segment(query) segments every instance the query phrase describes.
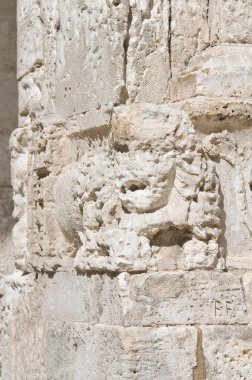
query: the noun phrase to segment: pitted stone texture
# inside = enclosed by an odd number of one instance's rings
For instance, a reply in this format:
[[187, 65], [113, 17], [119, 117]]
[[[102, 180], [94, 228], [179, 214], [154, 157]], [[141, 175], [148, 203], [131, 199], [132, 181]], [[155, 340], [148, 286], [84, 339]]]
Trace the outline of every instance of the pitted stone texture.
[[[223, 232], [221, 238], [223, 246], [227, 254], [227, 265], [231, 268], [241, 268], [239, 269], [251, 268], [251, 244], [252, 222], [251, 185], [251, 159], [252, 155], [251, 134], [251, 129], [243, 129], [230, 133], [224, 131], [221, 133], [214, 133], [206, 136], [204, 141], [206, 154], [221, 161], [215, 165], [220, 180], [223, 197], [223, 206], [224, 212], [221, 223]], [[227, 182], [227, 176], [230, 176]]]
[[[25, 17], [23, 22], [19, 24], [18, 37], [18, 48], [19, 50], [18, 55], [19, 59], [18, 66], [18, 76], [20, 77], [26, 74], [32, 69], [39, 67], [43, 64], [43, 22], [39, 14], [35, 16], [31, 12], [28, 17]], [[26, 54], [21, 54], [22, 51], [26, 51]], [[39, 7], [38, 10], [39, 13]]]
[[[220, 232], [219, 181], [215, 173], [215, 166], [211, 161], [205, 159], [201, 140], [196, 134], [192, 124], [186, 114], [172, 107], [147, 104], [119, 107], [110, 132], [107, 126], [102, 125], [92, 128], [77, 126], [81, 119], [72, 119], [66, 123], [60, 120], [45, 120], [34, 122], [24, 129], [28, 136], [27, 148], [29, 152], [28, 174], [28, 237], [29, 243], [27, 269], [34, 267], [40, 270], [54, 270], [61, 266], [65, 267], [64, 258], [70, 263], [75, 255], [74, 265], [78, 270], [144, 271], [149, 267], [163, 269], [187, 269], [225, 267], [218, 241]], [[116, 235], [121, 238], [115, 240]]]
[[136, 326], [153, 326], [191, 324], [243, 324], [249, 321], [245, 299], [245, 295], [240, 277], [232, 274], [218, 273], [171, 273], [163, 272], [148, 274], [130, 275], [124, 272], [118, 276], [111, 278], [105, 274], [101, 275], [77, 275], [73, 273], [63, 273], [58, 272], [51, 279], [46, 275], [40, 276], [37, 284], [27, 298], [31, 318], [47, 320], [76, 321], [88, 323], [98, 323], [114, 325]]
[[[251, 334], [249, 325], [252, 311], [251, 292], [251, 236], [252, 232], [251, 123], [252, 88], [251, 77], [251, 0], [95, 0], [18, 0], [18, 26], [19, 130], [13, 134], [11, 148], [13, 164], [14, 215], [18, 220], [13, 232], [16, 263], [21, 272], [1, 279], [0, 300], [5, 362], [2, 373], [3, 380], [35, 379], [96, 380], [111, 379], [184, 380], [251, 379]], [[1, 105], [7, 117], [12, 113], [5, 98]], [[26, 272], [35, 272], [30, 285]], [[6, 7], [1, 4], [0, 9], [5, 15]]]
[[170, 33], [169, 29], [170, 9], [170, 5], [168, 0], [142, 1], [129, 0], [129, 6], [128, 17], [127, 36], [124, 43], [126, 64], [125, 70], [126, 84], [130, 102], [149, 102], [162, 103], [169, 97], [169, 80], [171, 73], [169, 43]]
[[225, 98], [198, 96], [184, 99], [175, 103], [173, 105], [188, 113], [196, 129], [199, 133], [208, 134], [225, 130], [232, 132], [243, 130], [250, 129], [252, 125], [251, 114], [252, 98], [248, 99], [244, 102], [242, 99], [236, 98]]
[[236, 379], [249, 380], [252, 376], [252, 363], [251, 359], [252, 351], [252, 330], [250, 326], [222, 326], [224, 327], [216, 326], [202, 327], [203, 337], [203, 350], [205, 359], [206, 373], [206, 380], [217, 380], [221, 379], [226, 380], [238, 380]]
[[[14, 315], [24, 313], [21, 315], [29, 315], [27, 302], [22, 301], [27, 299], [28, 294], [32, 287], [35, 278], [34, 274], [25, 275], [20, 271], [15, 271], [13, 274], [4, 276], [5, 275], [0, 274], [0, 356], [1, 360], [0, 367], [0, 378], [4, 380], [7, 379], [17, 379], [19, 375], [17, 369], [21, 370], [22, 363], [24, 356], [19, 360], [11, 355], [17, 346], [17, 352], [21, 351], [27, 358], [26, 343], [32, 344], [31, 340], [37, 339], [37, 330], [34, 331], [34, 324], [27, 324], [24, 330], [22, 332], [22, 327], [17, 323], [13, 323]], [[25, 372], [22, 368], [22, 373], [20, 378], [25, 379]], [[18, 368], [14, 369], [14, 363], [16, 359], [17, 367]], [[22, 339], [24, 331], [25, 329], [25, 337], [26, 341]], [[43, 332], [40, 330], [39, 334], [43, 336]], [[34, 362], [36, 361], [34, 356], [33, 358]], [[34, 367], [33, 369], [33, 376], [34, 374]], [[39, 363], [35, 363], [36, 366]]]
[[19, 95], [19, 127], [23, 127], [28, 125], [39, 115], [41, 115], [42, 110], [45, 106], [46, 97], [45, 88], [45, 84], [42, 82], [45, 77], [44, 72], [44, 68], [42, 67], [33, 72], [28, 74], [18, 83]]
[[15, 320], [11, 325], [11, 333], [12, 343], [10, 355], [11, 355], [10, 362], [12, 369], [12, 375], [11, 379], [29, 380], [38, 379], [44, 380], [48, 379], [46, 365], [47, 350], [46, 343], [46, 331], [44, 322], [40, 321], [32, 321], [28, 320], [24, 321]]
[[55, 81], [56, 59], [57, 25], [58, 16], [57, 3], [56, 1], [43, 0], [40, 2], [33, 0], [18, 1], [18, 56], [17, 75], [19, 79], [19, 126], [24, 126], [28, 125], [35, 119], [50, 115], [55, 115]]
[[[225, 132], [213, 134], [200, 140], [186, 114], [169, 107], [147, 104], [140, 106], [123, 106], [118, 108], [112, 131], [108, 136], [108, 127], [102, 126], [90, 129], [78, 127], [79, 119], [72, 120], [67, 123], [67, 132], [63, 122], [45, 123], [35, 123], [28, 129], [32, 135], [29, 154], [36, 156], [29, 168], [29, 213], [31, 232], [29, 265], [39, 269], [52, 270], [66, 264], [58, 255], [59, 247], [62, 256], [79, 270], [144, 271], [148, 268], [163, 270], [224, 267], [223, 257], [227, 256], [228, 267], [244, 269], [250, 265], [251, 205], [250, 192], [251, 175], [250, 170], [251, 156], [250, 129], [242, 129], [236, 132], [232, 125], [229, 133]], [[231, 172], [230, 181], [225, 180]], [[181, 155], [181, 148], [187, 152]], [[67, 237], [60, 230], [58, 222]], [[193, 238], [189, 240], [189, 230]], [[39, 257], [46, 257], [42, 262]], [[69, 166], [65, 165], [75, 159]], [[73, 241], [78, 242], [74, 248]], [[92, 114], [89, 119], [92, 124]]]
[[[251, 61], [252, 49], [251, 45], [237, 44], [222, 44], [215, 47], [208, 48], [201, 54], [196, 55], [191, 60], [189, 64], [179, 77], [174, 79], [172, 83], [172, 97], [173, 101], [198, 96], [232, 98], [237, 98], [250, 99], [252, 95], [251, 88], [251, 74], [252, 68]], [[230, 64], [226, 67], [227, 60]]]
[[157, 379], [164, 380], [168, 378], [182, 380], [186, 379], [193, 380], [193, 369], [196, 365], [196, 329], [189, 327], [169, 328], [163, 327], [158, 329], [152, 328], [129, 328], [98, 326], [92, 327], [78, 323], [52, 323], [48, 330], [48, 378], [53, 379], [88, 379], [92, 380], [119, 379]]
[[[37, 111], [37, 115], [59, 114], [63, 117], [78, 115], [97, 108], [109, 101], [118, 103], [135, 102], [149, 102], [162, 103], [168, 100], [176, 100], [181, 98], [181, 93], [195, 86], [194, 81], [182, 71], [187, 72], [195, 56], [205, 56], [204, 51], [208, 46], [222, 42], [235, 43], [250, 43], [249, 31], [251, 6], [250, 1], [195, 0], [191, 2], [160, 0], [150, 1], [130, 0], [113, 3], [112, 1], [88, 1], [84, 6], [77, 0], [73, 2], [43, 0], [39, 3], [34, 0], [24, 0], [19, 2], [18, 12], [19, 32], [18, 77], [21, 78], [34, 71], [41, 88], [44, 105]], [[209, 92], [213, 78], [217, 76], [218, 80], [214, 82], [222, 96], [226, 96], [226, 77], [222, 86], [218, 85], [220, 74], [214, 74], [208, 78], [203, 78], [202, 86], [196, 92]], [[27, 122], [26, 118], [34, 119], [34, 111], [26, 109], [27, 115], [21, 114], [20, 125]], [[243, 76], [235, 72], [239, 69], [234, 67], [232, 75], [235, 79], [241, 81]], [[247, 28], [241, 28], [240, 18], [247, 17]], [[175, 83], [170, 91], [171, 79]], [[189, 19], [189, 27], [184, 27]], [[182, 75], [183, 79], [176, 80]], [[200, 81], [199, 75], [196, 82]]]
[[56, 56], [56, 112], [66, 116], [77, 114], [94, 108], [99, 104], [101, 105], [108, 101], [120, 101], [125, 102], [127, 95], [125, 87], [124, 68], [125, 53], [124, 52], [124, 41], [127, 37], [127, 25], [129, 6], [127, 1], [123, 1], [117, 6], [113, 5], [112, 1], [106, 1], [100, 0], [96, 1], [90, 0], [86, 1], [85, 4], [77, 0], [73, 0], [66, 1], [60, 0], [58, 3], [58, 26]]
[[233, 42], [237, 43], [250, 44], [252, 41], [251, 31], [252, 23], [252, 4], [251, 0], [238, 0], [234, 1], [230, 0], [210, 0], [209, 5], [209, 20], [211, 35], [211, 43], [226, 43]]
[[[207, 48], [210, 42], [209, 37], [210, 29], [208, 23], [208, 16], [209, 0], [199, 0], [189, 1], [177, 0], [175, 1], [170, 1], [170, 12], [171, 12], [169, 41], [170, 45], [171, 76], [171, 79], [178, 77], [181, 73], [188, 65], [190, 61], [195, 55], [199, 54]], [[187, 24], [190, 27], [186, 27]]]
[[[118, 326], [94, 325], [79, 322], [67, 321], [61, 322], [57, 321], [49, 322], [38, 320], [20, 319], [16, 318], [11, 325], [12, 344], [9, 359], [10, 368], [4, 368], [5, 379], [65, 379], [70, 380], [74, 379], [83, 380], [87, 378], [91, 380], [112, 379], [150, 379], [157, 378], [165, 380], [168, 374], [170, 378], [183, 379], [193, 379], [193, 372], [197, 364], [196, 352], [197, 342], [197, 330], [192, 327], [163, 327], [157, 328], [134, 327], [126, 328]], [[18, 371], [19, 377], [15, 376]]]
[[27, 298], [27, 302], [30, 312], [28, 315], [25, 310], [20, 311], [26, 317], [30, 317], [34, 319], [42, 319], [48, 321], [63, 321], [82, 322], [95, 324], [97, 323], [106, 324], [123, 325], [123, 320], [122, 307], [120, 297], [120, 291], [117, 279], [104, 275], [95, 274], [89, 275], [83, 275], [74, 273], [58, 272], [52, 277], [47, 275], [39, 275], [39, 280], [30, 293]]
[[143, 274], [132, 277], [126, 273], [119, 276], [119, 282], [121, 289], [123, 310], [127, 324], [142, 324], [147, 325], [170, 324], [221, 324], [248, 323], [248, 318], [241, 279], [232, 274], [206, 273], [198, 273], [192, 274], [159, 272], [158, 274]]
[[83, 272], [95, 270], [117, 272], [127, 271], [136, 272], [159, 268], [162, 255], [168, 253], [158, 249], [164, 247], [171, 248], [171, 256], [176, 252], [180, 253], [181, 262], [162, 268], [174, 270], [174, 265], [181, 269], [216, 268], [223, 269], [225, 264], [218, 242], [220, 232], [219, 183], [213, 163], [205, 158], [201, 139], [197, 136], [190, 120], [185, 113], [165, 105], [142, 104], [118, 107], [109, 136], [102, 127], [103, 135], [89, 136], [87, 130], [80, 129], [79, 136], [75, 130], [73, 138], [80, 141], [75, 145], [77, 159], [65, 168], [57, 180], [55, 188], [55, 208], [58, 222], [70, 243], [76, 241], [80, 246], [75, 254], [74, 267]]
[[251, 271], [247, 271], [247, 273], [244, 273], [242, 277], [243, 286], [244, 288], [245, 296], [247, 307], [248, 313], [250, 314], [252, 310], [252, 273]]
[[65, 239], [60, 230], [55, 216], [54, 205], [54, 188], [57, 177], [62, 167], [70, 161], [71, 151], [69, 147], [69, 143], [65, 135], [64, 124], [57, 122], [39, 123], [35, 122], [27, 128], [29, 136], [28, 146], [29, 154], [29, 160], [27, 169], [28, 173], [27, 205], [28, 209], [28, 228], [27, 232], [28, 240], [28, 246], [27, 255], [30, 259], [31, 265], [41, 269], [45, 268], [48, 269], [48, 265], [45, 259], [40, 264], [36, 263], [36, 256], [46, 257], [50, 262], [50, 269], [57, 268], [57, 264], [54, 259], [59, 253], [63, 254], [66, 250], [66, 256], [73, 247], [64, 243]]
[[28, 169], [28, 132], [26, 128], [22, 129], [16, 129], [12, 134], [10, 140], [11, 162], [12, 178], [13, 196], [14, 204], [13, 217], [17, 219], [17, 221], [12, 231], [15, 258], [16, 264], [23, 265], [28, 252], [27, 241], [27, 199], [26, 195], [27, 191]]

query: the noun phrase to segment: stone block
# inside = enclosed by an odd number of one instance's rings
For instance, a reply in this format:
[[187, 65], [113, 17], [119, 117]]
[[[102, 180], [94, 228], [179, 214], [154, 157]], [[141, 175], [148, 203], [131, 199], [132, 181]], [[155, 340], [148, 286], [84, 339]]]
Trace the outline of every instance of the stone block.
[[248, 318], [242, 285], [240, 277], [232, 274], [222, 273], [206, 273], [202, 272], [196, 273], [170, 273], [161, 272], [152, 274], [143, 274], [132, 276], [125, 274], [119, 275], [119, 284], [121, 284], [121, 292], [123, 311], [127, 325], [180, 324], [221, 324], [248, 323]]
[[45, 90], [43, 81], [44, 77], [44, 68], [42, 67], [33, 72], [28, 74], [23, 77], [18, 83], [18, 88], [19, 96], [18, 100], [19, 122], [19, 126], [23, 127], [31, 124], [33, 120], [37, 118], [41, 118], [46, 103]]
[[162, 327], [158, 329], [152, 328], [131, 328], [113, 327], [100, 325], [91, 327], [80, 323], [56, 323], [50, 324], [48, 332], [48, 378], [53, 379], [87, 379], [91, 380], [120, 379], [144, 379], [148, 380], [157, 379], [164, 380], [168, 378], [179, 380], [193, 380], [193, 372], [196, 365], [196, 356], [197, 336], [196, 329], [189, 327], [178, 327], [170, 328]]
[[250, 129], [252, 125], [251, 114], [252, 100], [247, 98], [245, 102], [236, 98], [226, 98], [210, 97], [200, 96], [188, 98], [174, 103], [174, 105], [188, 113], [197, 131], [205, 135], [209, 133], [225, 130], [233, 132], [236, 131]]
[[243, 274], [242, 279], [245, 295], [247, 307], [248, 312], [251, 313], [252, 311], [252, 275], [251, 268], [249, 268], [250, 270]]
[[127, 36], [124, 43], [125, 53], [125, 76], [129, 99], [129, 102], [150, 102], [161, 103], [169, 97], [170, 59], [169, 45], [168, 41], [169, 37], [169, 22], [170, 12], [169, 1], [156, 0], [156, 1], [135, 1], [130, 2], [128, 18]]
[[[28, 19], [39, 17], [41, 14], [41, 9], [40, 4], [42, 3], [35, 0], [18, 0], [17, 3], [17, 18], [18, 24], [22, 24], [24, 22]], [[44, 0], [42, 0], [43, 2], [44, 4]]]
[[[9, 379], [32, 380], [36, 379], [43, 380], [48, 379], [47, 375], [46, 362], [47, 353], [46, 352], [46, 325], [41, 321], [20, 320], [16, 319], [11, 325], [11, 337], [12, 343], [10, 351], [10, 363], [13, 377], [9, 377]], [[10, 369], [8, 373], [11, 373]]]
[[236, 275], [224, 273], [175, 273], [163, 272], [148, 274], [131, 275], [123, 273], [118, 276], [110, 278], [106, 274], [100, 275], [77, 275], [73, 273], [57, 272], [51, 280], [47, 275], [40, 277], [38, 284], [29, 295], [30, 309], [34, 318], [42, 318], [46, 320], [72, 320], [81, 322], [133, 326], [139, 326], [197, 324], [244, 324], [249, 320], [241, 278]]
[[18, 35], [17, 46], [18, 51], [17, 66], [17, 74], [18, 78], [22, 77], [30, 71], [42, 66], [43, 62], [43, 23], [41, 18], [42, 17], [38, 16], [34, 18], [30, 17], [23, 22], [18, 25], [18, 30], [17, 37]]
[[231, 42], [247, 44], [251, 44], [252, 40], [251, 32], [252, 24], [252, 4], [251, 0], [210, 0], [209, 7], [209, 22], [211, 34], [211, 43], [229, 43]]
[[128, 7], [128, 2], [121, 2], [117, 7], [111, 2], [98, 1], [94, 2], [90, 0], [83, 5], [79, 0], [60, 0], [58, 3], [58, 26], [56, 54], [56, 112], [63, 116], [69, 116], [81, 113], [83, 111], [95, 109], [98, 104], [102, 105], [106, 102], [120, 100], [125, 102], [124, 63], [124, 49], [123, 45], [126, 38], [127, 29]]
[[172, 82], [172, 100], [178, 100], [198, 96], [226, 98], [248, 99], [252, 97], [251, 86], [251, 70], [252, 72], [251, 61], [252, 51], [250, 46], [239, 44], [223, 44], [218, 46], [209, 48], [204, 52], [195, 56], [180, 77]]
[[174, 1], [171, 1], [170, 38], [170, 50], [171, 48], [170, 56], [172, 73], [171, 77], [175, 78], [180, 75], [181, 71], [185, 70], [192, 58], [208, 47], [210, 42], [209, 37], [208, 12], [208, 0], [197, 0], [191, 1], [178, 0]]
[[89, 323], [103, 323], [119, 325], [123, 323], [122, 313], [122, 309], [117, 281], [105, 275], [94, 274], [92, 276], [73, 273], [58, 272], [53, 275], [40, 275], [40, 279], [29, 295], [29, 303], [32, 318], [39, 318], [44, 320], [65, 321], [75, 321]]
[[206, 380], [217, 380], [221, 379], [225, 380], [232, 379], [240, 379], [247, 380], [252, 377], [252, 362], [251, 358], [252, 352], [252, 331], [251, 326], [210, 326], [202, 328], [203, 338], [203, 351], [205, 360], [206, 376]]
[[[17, 0], [18, 37], [19, 128], [13, 135], [11, 144], [13, 197], [15, 205], [13, 216], [18, 219], [13, 229], [13, 243], [18, 271], [10, 276], [6, 250], [12, 250], [9, 239], [0, 250], [6, 257], [6, 265], [0, 264], [0, 286], [0, 347], [3, 360], [0, 377], [4, 380], [114, 380], [225, 380], [252, 379], [252, 333], [250, 324], [252, 309], [252, 170], [252, 112], [252, 0]], [[0, 54], [3, 58], [0, 65], [1, 94], [16, 81], [10, 73], [15, 63], [13, 21], [14, 1], [0, 3]], [[8, 96], [0, 104], [3, 153], [6, 157], [7, 131], [15, 122]], [[0, 230], [8, 212], [9, 199], [2, 190]], [[0, 159], [0, 172], [7, 173], [6, 161]], [[0, 179], [6, 190], [10, 185]]]
[[22, 113], [23, 118], [20, 119], [20, 126], [24, 125], [24, 121], [28, 124], [30, 120], [25, 120], [24, 117], [31, 116], [32, 120], [43, 112], [47, 117], [55, 113], [54, 105], [55, 97], [55, 76], [57, 32], [58, 30], [58, 21], [57, 2], [45, 0], [39, 2], [34, 0], [29, 0], [25, 1], [19, 1], [18, 6], [18, 42], [17, 76], [20, 80], [28, 74], [28, 78], [22, 81], [19, 90], [21, 94], [20, 99], [27, 98], [29, 102], [33, 96], [37, 101], [38, 91], [42, 94], [43, 101], [36, 110], [32, 107], [22, 108], [22, 102], [20, 108], [20, 113]]

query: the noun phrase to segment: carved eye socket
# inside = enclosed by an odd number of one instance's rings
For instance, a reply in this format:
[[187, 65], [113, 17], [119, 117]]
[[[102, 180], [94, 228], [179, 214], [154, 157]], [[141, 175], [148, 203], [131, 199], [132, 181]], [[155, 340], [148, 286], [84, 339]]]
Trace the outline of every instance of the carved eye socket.
[[140, 184], [132, 184], [125, 187], [126, 186], [121, 186], [121, 189], [120, 189], [123, 194], [126, 194], [126, 191], [129, 191], [134, 192], [138, 190], [144, 190], [146, 187], [146, 185], [142, 183], [138, 183]]

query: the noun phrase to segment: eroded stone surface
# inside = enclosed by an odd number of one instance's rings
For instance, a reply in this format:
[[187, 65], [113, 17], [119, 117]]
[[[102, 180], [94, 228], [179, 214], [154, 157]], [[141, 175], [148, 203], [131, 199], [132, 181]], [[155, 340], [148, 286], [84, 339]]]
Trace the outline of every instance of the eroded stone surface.
[[[16, 359], [13, 368], [14, 374], [17, 369], [23, 369], [20, 378], [29, 379], [36, 378], [38, 371], [41, 379], [82, 379], [86, 378], [94, 380], [123, 378], [128, 379], [150, 379], [155, 378], [166, 379], [168, 374], [171, 378], [184, 379], [193, 379], [193, 368], [197, 365], [195, 357], [197, 333], [195, 328], [189, 327], [161, 328], [157, 329], [151, 328], [129, 328], [106, 326], [101, 325], [91, 326], [87, 324], [68, 322], [55, 322], [47, 324], [39, 325], [29, 321], [17, 321], [15, 326], [19, 329], [14, 333], [16, 343], [12, 351]], [[24, 353], [24, 346], [29, 348], [31, 360]], [[45, 358], [43, 344], [47, 344], [47, 354]], [[23, 376], [24, 370], [28, 372], [28, 376]], [[33, 357], [34, 347], [36, 347], [36, 353]], [[25, 339], [19, 333], [26, 335]]]
[[246, 307], [241, 280], [232, 275], [224, 274], [210, 274], [206, 273], [184, 274], [170, 274], [161, 272], [157, 274], [143, 275], [138, 275], [133, 278], [127, 275], [120, 275], [119, 283], [121, 284], [121, 289], [124, 296], [123, 302], [124, 312], [126, 316], [127, 323], [148, 324], [154, 325], [163, 324], [185, 324], [246, 323], [249, 319], [246, 311]]
[[[220, 235], [220, 186], [212, 161], [205, 159], [203, 146], [186, 114], [171, 107], [146, 104], [142, 106], [120, 107], [110, 130], [97, 129], [97, 137], [82, 136], [85, 132], [73, 133], [68, 140], [62, 123], [47, 126], [42, 124], [34, 125], [30, 153], [36, 152], [36, 158], [30, 165], [29, 210], [28, 216], [31, 228], [28, 265], [54, 270], [54, 266], [64, 266], [64, 262], [58, 257], [59, 248], [61, 258], [75, 256], [72, 266], [82, 271], [98, 270], [103, 271], [145, 271], [149, 268], [156, 269], [166, 250], [161, 247], [171, 247], [171, 253], [178, 251], [181, 258], [180, 269], [215, 268], [223, 269], [225, 265], [221, 249], [218, 244]], [[51, 264], [45, 261], [38, 265], [40, 256], [55, 257]], [[64, 162], [58, 159], [64, 149], [65, 162], [72, 161], [68, 166], [64, 166]], [[48, 143], [40, 140], [44, 132], [48, 135]], [[59, 231], [58, 224], [65, 235]], [[169, 266], [163, 269], [175, 269]], [[72, 162], [74, 154], [77, 159]], [[74, 144], [69, 142], [74, 138]]]
[[[13, 241], [17, 271], [10, 275], [1, 276], [1, 325], [2, 379], [8, 379], [165, 379], [251, 379], [250, 365], [251, 278], [252, 263], [251, 248], [251, 103], [251, 0], [204, 0], [180, 1], [162, 0], [51, 1], [19, 0], [18, 5], [18, 45], [19, 127], [11, 137], [12, 175], [16, 224], [13, 230]], [[1, 14], [7, 15], [7, 7], [0, 3]], [[1, 107], [10, 114], [5, 99]]]
[[[192, 378], [193, 370], [196, 364], [195, 358], [196, 340], [196, 334], [195, 329], [183, 327], [181, 328], [162, 328], [158, 329], [146, 328], [131, 328], [105, 327], [100, 325], [91, 329], [81, 325], [71, 329], [71, 326], [52, 325], [51, 335], [55, 335], [51, 338], [51, 344], [52, 354], [55, 353], [55, 345], [59, 344], [62, 348], [62, 337], [65, 342], [65, 348], [69, 353], [69, 338], [73, 343], [73, 349], [75, 352], [68, 359], [68, 363], [64, 360], [61, 364], [60, 373], [67, 371], [70, 379], [72, 371], [72, 378], [81, 378], [83, 373], [91, 379], [104, 379], [109, 378], [116, 379], [121, 377], [127, 379], [140, 379], [144, 377], [148, 379], [156, 378], [165, 379], [168, 375], [172, 378]], [[52, 365], [51, 370], [59, 379], [59, 372], [55, 366], [55, 360], [52, 360]], [[64, 345], [62, 350], [64, 354]]]
[[[70, 273], [58, 272], [51, 278], [45, 275], [39, 277], [39, 281], [27, 298], [30, 312], [26, 315], [35, 319], [40, 318], [47, 320], [68, 320], [90, 323], [97, 323], [128, 326], [135, 325], [153, 326], [190, 324], [243, 324], [248, 322], [250, 317], [241, 278], [229, 273], [203, 273], [199, 272], [179, 273], [161, 272], [157, 273], [132, 275], [124, 273], [114, 277], [110, 277], [105, 274], [77, 275], [74, 272]], [[92, 294], [96, 294], [95, 299]]]
[[203, 349], [206, 362], [206, 379], [217, 379], [249, 379], [252, 374], [251, 358], [252, 344], [252, 338], [251, 327], [246, 326], [234, 327], [228, 327], [212, 326], [203, 328]]

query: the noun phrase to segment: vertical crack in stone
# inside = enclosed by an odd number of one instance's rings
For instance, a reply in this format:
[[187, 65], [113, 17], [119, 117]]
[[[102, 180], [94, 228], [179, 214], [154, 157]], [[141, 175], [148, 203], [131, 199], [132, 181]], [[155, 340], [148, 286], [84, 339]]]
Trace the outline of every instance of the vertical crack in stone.
[[206, 9], [206, 16], [207, 24], [209, 24], [209, 12], [210, 0], [207, 0]]
[[168, 48], [169, 60], [170, 78], [172, 78], [172, 57], [171, 46], [172, 32], [171, 28], [172, 18], [172, 0], [169, 0], [169, 10], [168, 27]]
[[209, 12], [210, 4], [210, 0], [206, 0], [206, 20], [208, 28], [208, 33], [209, 43], [207, 44], [207, 48], [208, 47], [211, 41], [210, 42], [211, 38], [210, 26], [209, 21]]
[[197, 364], [194, 370], [193, 375], [193, 380], [204, 380], [206, 379], [205, 372], [205, 361], [202, 344], [202, 331], [198, 326], [197, 328], [197, 349], [196, 354]]
[[132, 10], [130, 4], [129, 5], [128, 15], [127, 22], [127, 29], [126, 36], [123, 43], [124, 53], [124, 61], [123, 78], [125, 85], [126, 90], [125, 93], [126, 93], [124, 99], [126, 101], [122, 101], [122, 103], [126, 103], [127, 97], [128, 99], [127, 84], [127, 74], [128, 56], [128, 50], [130, 38], [130, 31], [132, 20]]

